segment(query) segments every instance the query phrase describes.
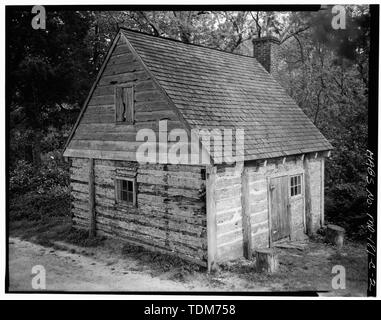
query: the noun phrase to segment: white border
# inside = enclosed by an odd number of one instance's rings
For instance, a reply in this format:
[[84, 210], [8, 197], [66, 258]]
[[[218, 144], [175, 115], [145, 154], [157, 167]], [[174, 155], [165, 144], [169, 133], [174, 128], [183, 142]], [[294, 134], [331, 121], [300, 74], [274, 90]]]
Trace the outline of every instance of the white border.
[[[72, 299], [83, 300], [87, 299], [98, 300], [169, 300], [243, 300], [315, 300], [318, 298], [301, 297], [280, 297], [272, 296], [268, 297], [246, 296], [227, 296], [167, 295], [135, 295], [69, 294], [4, 294], [5, 282], [5, 234], [6, 229], [5, 220], [5, 194], [6, 190], [5, 179], [5, 119], [5, 74], [4, 70], [5, 62], [5, 24], [1, 22], [1, 29], [0, 40], [3, 45], [0, 55], [2, 63], [2, 69], [0, 73], [0, 84], [1, 104], [3, 107], [0, 112], [1, 116], [1, 156], [0, 158], [1, 170], [0, 200], [4, 215], [0, 218], [0, 228], [3, 232], [0, 242], [0, 257], [1, 261], [0, 274], [1, 281], [0, 282], [0, 299], [9, 300], [29, 299], [32, 300], [67, 300]], [[180, 4], [177, 0], [165, 1], [152, 0], [148, 1], [144, 0], [113, 0], [112, 5], [141, 5], [145, 4], [160, 5], [245, 5], [260, 5], [293, 4], [304, 5], [308, 4], [313, 5], [318, 3], [315, 1], [289, 1], [285, 3], [273, 0], [263, 1], [241, 0], [238, 3], [231, 0], [203, 0], [183, 0]], [[94, 0], [70, 1], [65, 0], [57, 1], [45, 0], [43, 5], [111, 5], [111, 3], [105, 3], [105, 1]], [[34, 5], [41, 4], [28, 0], [22, 1], [5, 1], [5, 4], [0, 6], [0, 21], [5, 21], [5, 5]], [[341, 1], [336, 0], [334, 4], [379, 4], [379, 1]], [[377, 300], [380, 300], [381, 292], [381, 268], [378, 267]], [[378, 169], [379, 167], [378, 179], [378, 183], [381, 184], [381, 154], [379, 154]], [[318, 300], [342, 300], [342, 297], [319, 297]], [[378, 187], [378, 204], [377, 211], [381, 211], [381, 192]], [[345, 300], [367, 300], [372, 298], [345, 297]], [[332, 1], [319, 1], [319, 4], [330, 5]], [[381, 250], [381, 237], [378, 235], [378, 249]], [[379, 79], [379, 98], [380, 100], [381, 87], [380, 76]], [[381, 141], [379, 133], [378, 149], [381, 150]], [[377, 253], [378, 264], [381, 264], [380, 254]], [[379, 124], [381, 120], [381, 112], [379, 112]]]

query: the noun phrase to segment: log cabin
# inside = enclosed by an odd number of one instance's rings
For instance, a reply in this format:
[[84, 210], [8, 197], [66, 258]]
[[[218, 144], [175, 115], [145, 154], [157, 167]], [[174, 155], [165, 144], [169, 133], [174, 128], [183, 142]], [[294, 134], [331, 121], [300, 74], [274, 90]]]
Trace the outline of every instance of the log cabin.
[[[285, 239], [301, 239], [316, 232], [324, 223], [324, 165], [332, 146], [277, 81], [277, 63], [280, 41], [271, 37], [253, 39], [253, 56], [247, 56], [154, 36], [121, 28], [113, 41], [65, 146], [64, 155], [70, 163], [73, 226], [88, 230], [92, 236], [97, 234], [115, 238], [155, 251], [173, 255], [212, 269], [219, 263], [244, 256], [250, 258], [256, 249], [271, 247], [278, 241]], [[196, 141], [208, 161], [192, 162], [188, 159], [174, 163], [160, 156], [178, 141], [166, 133], [171, 130], [182, 130], [192, 136], [194, 130], [226, 129], [243, 130], [243, 153], [238, 158], [237, 137], [222, 139], [234, 145], [237, 158], [234, 164], [221, 158], [221, 151], [226, 145], [216, 138], [212, 147], [204, 146], [198, 135]], [[138, 137], [141, 130], [148, 130], [159, 138], [158, 154], [153, 161], [137, 160], [138, 148], [147, 141]]]

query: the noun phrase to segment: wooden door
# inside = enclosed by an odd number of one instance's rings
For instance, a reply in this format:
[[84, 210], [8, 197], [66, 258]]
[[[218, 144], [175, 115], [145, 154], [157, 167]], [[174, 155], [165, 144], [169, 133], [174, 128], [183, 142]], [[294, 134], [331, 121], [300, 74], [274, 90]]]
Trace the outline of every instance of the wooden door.
[[270, 190], [270, 197], [271, 231], [271, 237], [272, 241], [276, 241], [290, 236], [290, 214], [289, 195], [288, 191], [289, 185], [289, 178], [290, 177], [286, 176], [271, 178], [269, 186]]

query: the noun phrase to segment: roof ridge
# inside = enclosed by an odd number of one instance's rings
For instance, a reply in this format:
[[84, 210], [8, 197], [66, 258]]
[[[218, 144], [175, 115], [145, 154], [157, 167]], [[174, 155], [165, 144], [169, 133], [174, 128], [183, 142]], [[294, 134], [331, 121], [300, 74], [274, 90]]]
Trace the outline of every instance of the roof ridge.
[[131, 32], [148, 36], [165, 40], [167, 40], [179, 43], [186, 45], [194, 46], [202, 48], [216, 51], [224, 53], [248, 58], [256, 60], [256, 58], [252, 56], [242, 54], [238, 53], [230, 52], [215, 48], [209, 47], [203, 45], [192, 43], [186, 43], [180, 40], [175, 39], [161, 36], [156, 36], [148, 33], [135, 30], [120, 26], [119, 29], [120, 30], [130, 31]]

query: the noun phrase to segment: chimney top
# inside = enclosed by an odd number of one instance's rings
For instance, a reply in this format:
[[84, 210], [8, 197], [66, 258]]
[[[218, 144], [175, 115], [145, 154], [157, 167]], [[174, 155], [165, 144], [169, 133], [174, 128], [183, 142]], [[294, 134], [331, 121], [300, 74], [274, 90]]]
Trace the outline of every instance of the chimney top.
[[277, 38], [273, 36], [265, 36], [267, 37], [254, 38], [252, 39], [253, 43], [258, 42], [272, 42], [278, 44], [280, 44], [280, 40]]
[[267, 37], [256, 38], [252, 39], [253, 45], [253, 55], [262, 66], [271, 74], [277, 79], [278, 77], [278, 71], [279, 51], [280, 41], [278, 38], [271, 36], [265, 36]]

